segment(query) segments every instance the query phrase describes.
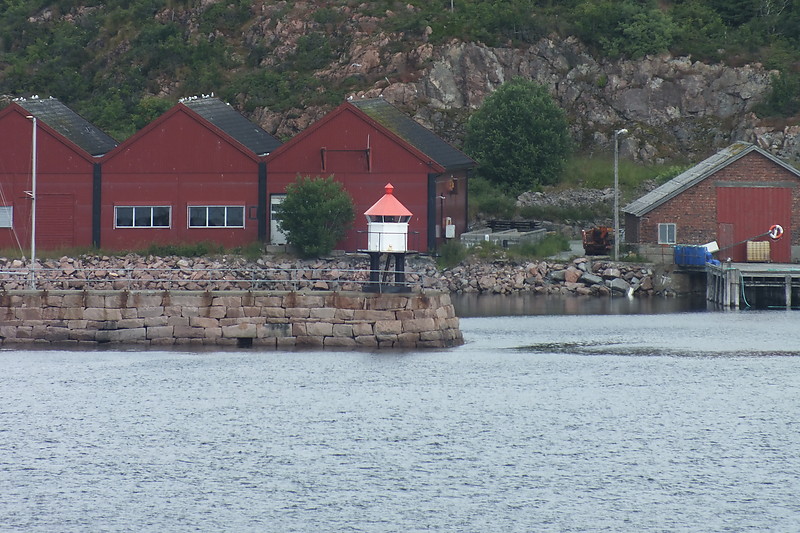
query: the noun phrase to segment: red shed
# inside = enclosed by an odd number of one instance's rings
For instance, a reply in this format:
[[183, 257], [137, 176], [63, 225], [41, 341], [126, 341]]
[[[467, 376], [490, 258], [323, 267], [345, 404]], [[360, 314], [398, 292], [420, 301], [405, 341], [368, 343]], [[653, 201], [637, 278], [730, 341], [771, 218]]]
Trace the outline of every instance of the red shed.
[[88, 122], [55, 98], [31, 98], [15, 100], [0, 112], [0, 247], [26, 249], [30, 248], [34, 116], [37, 131], [36, 170], [36, 245], [38, 249], [54, 249], [74, 247], [88, 247], [95, 244], [98, 237], [92, 214], [99, 201], [99, 191], [96, 186], [100, 176], [99, 157], [116, 146], [116, 141]]
[[[800, 227], [800, 172], [792, 166], [753, 144], [738, 142], [717, 153], [628, 205], [624, 209], [627, 242], [639, 243], [640, 252], [650, 256], [671, 257], [665, 250], [675, 244], [703, 244], [716, 241], [720, 249], [719, 257], [723, 260], [747, 261], [747, 241], [769, 241], [770, 260], [776, 262], [797, 261], [800, 242], [800, 232], [794, 232], [793, 228]], [[783, 227], [783, 238], [773, 242], [766, 234], [772, 226], [777, 224]]]
[[216, 97], [186, 98], [108, 154], [103, 161], [102, 246], [112, 249], [137, 249], [149, 244], [215, 242], [229, 247], [245, 245], [266, 238], [266, 168], [263, 158], [281, 143]]
[[[267, 189], [270, 205], [274, 206], [282, 200], [287, 185], [299, 176], [334, 176], [353, 197], [357, 213], [362, 213], [371, 206], [388, 180], [396, 186], [397, 199], [413, 213], [409, 230], [409, 248], [423, 251], [433, 249], [446, 238], [457, 238], [467, 227], [467, 173], [476, 165], [472, 160], [381, 98], [354, 100], [346, 102], [272, 153], [267, 159], [268, 172]], [[353, 230], [339, 246], [349, 252], [366, 247], [366, 220], [357, 216]], [[274, 245], [285, 242], [275, 219], [271, 217], [270, 240]]]

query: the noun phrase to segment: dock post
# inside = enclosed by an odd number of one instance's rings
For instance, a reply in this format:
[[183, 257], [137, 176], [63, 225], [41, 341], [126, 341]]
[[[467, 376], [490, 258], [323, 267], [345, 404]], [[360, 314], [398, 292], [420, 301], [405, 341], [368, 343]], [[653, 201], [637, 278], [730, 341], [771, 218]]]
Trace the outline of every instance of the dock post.
[[785, 304], [787, 310], [791, 309], [792, 303], [792, 297], [791, 293], [792, 289], [792, 276], [789, 274], [785, 274]]
[[730, 306], [730, 277], [731, 269], [727, 266], [724, 271], [723, 283], [722, 292], [723, 297], [722, 300], [722, 304], [725, 308]]

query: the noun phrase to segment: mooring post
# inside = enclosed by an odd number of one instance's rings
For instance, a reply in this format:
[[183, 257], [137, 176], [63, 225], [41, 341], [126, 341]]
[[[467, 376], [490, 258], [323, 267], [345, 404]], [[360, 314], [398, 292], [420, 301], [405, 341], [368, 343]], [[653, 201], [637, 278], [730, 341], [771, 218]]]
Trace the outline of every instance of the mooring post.
[[730, 293], [731, 289], [730, 285], [731, 281], [731, 269], [728, 267], [726, 267], [724, 272], [723, 295], [723, 307], [730, 307]]
[[787, 310], [791, 309], [792, 303], [792, 297], [791, 293], [792, 289], [792, 278], [791, 274], [785, 274], [785, 304]]

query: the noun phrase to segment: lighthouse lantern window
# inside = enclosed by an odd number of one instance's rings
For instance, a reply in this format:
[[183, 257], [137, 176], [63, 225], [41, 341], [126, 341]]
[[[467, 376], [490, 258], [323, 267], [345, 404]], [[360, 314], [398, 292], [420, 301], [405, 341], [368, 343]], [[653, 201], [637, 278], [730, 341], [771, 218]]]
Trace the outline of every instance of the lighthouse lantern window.
[[384, 196], [364, 213], [368, 222], [368, 251], [385, 252], [403, 252], [407, 251], [408, 224], [413, 214], [393, 195], [393, 188], [392, 184], [386, 184]]

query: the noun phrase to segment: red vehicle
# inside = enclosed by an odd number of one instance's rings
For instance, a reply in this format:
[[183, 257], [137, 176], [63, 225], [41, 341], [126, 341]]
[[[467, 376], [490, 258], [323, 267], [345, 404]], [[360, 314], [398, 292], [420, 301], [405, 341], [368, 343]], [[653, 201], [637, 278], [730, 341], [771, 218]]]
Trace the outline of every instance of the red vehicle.
[[582, 231], [583, 237], [583, 247], [587, 255], [608, 255], [614, 243], [614, 232], [613, 228], [602, 226], [593, 228]]

